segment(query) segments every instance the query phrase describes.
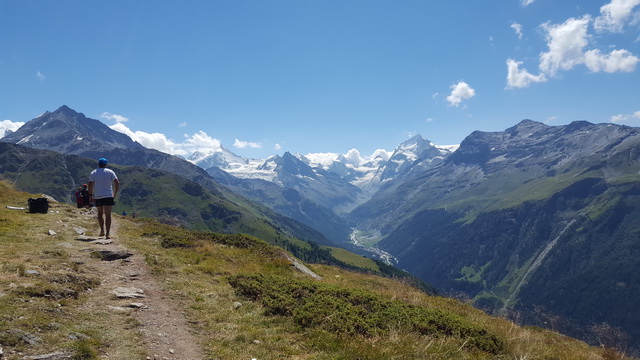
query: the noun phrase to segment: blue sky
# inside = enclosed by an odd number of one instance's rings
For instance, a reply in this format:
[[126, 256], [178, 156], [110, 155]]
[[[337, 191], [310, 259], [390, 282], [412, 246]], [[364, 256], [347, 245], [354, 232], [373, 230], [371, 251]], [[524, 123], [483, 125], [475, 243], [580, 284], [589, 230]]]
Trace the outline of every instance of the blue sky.
[[438, 144], [456, 144], [474, 130], [501, 131], [527, 118], [558, 126], [575, 120], [640, 125], [640, 0], [510, 0], [488, 1], [466, 0], [382, 0], [162, 1], [0, 0], [0, 132], [64, 105], [128, 134], [148, 147], [184, 155], [195, 150], [214, 149], [221, 145], [244, 157], [261, 158], [286, 151], [302, 154], [324, 152], [345, 153], [354, 147], [365, 157], [380, 148], [390, 150], [414, 134], [420, 134]]

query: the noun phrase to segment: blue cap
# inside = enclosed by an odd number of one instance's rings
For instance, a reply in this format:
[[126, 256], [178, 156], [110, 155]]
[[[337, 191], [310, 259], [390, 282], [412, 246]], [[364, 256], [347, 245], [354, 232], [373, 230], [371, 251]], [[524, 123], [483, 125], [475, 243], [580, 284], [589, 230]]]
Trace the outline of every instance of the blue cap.
[[100, 158], [98, 162], [100, 166], [101, 165], [106, 165], [108, 163], [106, 158]]

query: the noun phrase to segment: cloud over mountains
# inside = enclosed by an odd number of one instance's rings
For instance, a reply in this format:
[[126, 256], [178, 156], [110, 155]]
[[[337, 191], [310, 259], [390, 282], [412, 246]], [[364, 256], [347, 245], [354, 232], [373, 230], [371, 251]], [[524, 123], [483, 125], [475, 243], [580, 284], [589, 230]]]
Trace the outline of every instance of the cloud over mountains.
[[[511, 89], [528, 87], [533, 83], [546, 81], [562, 71], [569, 71], [580, 65], [585, 65], [589, 71], [610, 73], [634, 71], [640, 58], [625, 49], [614, 49], [607, 53], [597, 47], [599, 45], [594, 39], [591, 29], [597, 33], [604, 33], [611, 32], [622, 33], [627, 25], [637, 25], [640, 17], [634, 10], [640, 4], [640, 0], [613, 0], [600, 8], [600, 15], [596, 17], [586, 14], [578, 18], [570, 18], [559, 24], [548, 22], [541, 24], [540, 28], [545, 35], [547, 50], [540, 53], [539, 58], [539, 74], [535, 75], [521, 67], [525, 63], [511, 58], [507, 60], [507, 88]], [[521, 39], [522, 30], [521, 26], [514, 26], [515, 22], [511, 26]], [[607, 46], [616, 46], [611, 44]]]

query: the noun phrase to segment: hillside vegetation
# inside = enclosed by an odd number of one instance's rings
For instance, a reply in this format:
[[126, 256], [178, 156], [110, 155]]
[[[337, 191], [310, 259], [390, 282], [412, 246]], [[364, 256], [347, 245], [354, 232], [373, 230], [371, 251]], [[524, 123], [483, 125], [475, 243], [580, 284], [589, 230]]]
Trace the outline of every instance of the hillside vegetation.
[[[184, 316], [195, 340], [188, 346], [197, 347], [206, 359], [584, 359], [625, 359], [612, 349], [590, 347], [579, 341], [535, 327], [520, 327], [509, 321], [489, 316], [472, 307], [451, 299], [429, 295], [404, 281], [325, 265], [307, 265], [321, 281], [295, 269], [285, 251], [252, 236], [190, 230], [166, 225], [147, 219], [133, 219], [116, 216], [114, 233], [118, 245], [132, 252], [159, 285], [165, 299], [178, 307], [169, 316]], [[95, 300], [113, 284], [111, 275], [129, 267], [128, 259], [106, 263], [94, 254], [98, 245], [77, 241], [81, 232], [90, 237], [98, 232], [93, 213], [63, 204], [53, 203], [48, 214], [33, 214], [10, 208], [24, 206], [28, 198], [37, 196], [16, 191], [6, 182], [0, 182], [0, 343], [7, 359], [21, 359], [44, 354], [60, 354], [75, 359], [109, 359], [180, 358], [180, 354], [153, 354], [145, 335], [144, 309], [124, 311]], [[127, 280], [137, 287], [146, 285]]]

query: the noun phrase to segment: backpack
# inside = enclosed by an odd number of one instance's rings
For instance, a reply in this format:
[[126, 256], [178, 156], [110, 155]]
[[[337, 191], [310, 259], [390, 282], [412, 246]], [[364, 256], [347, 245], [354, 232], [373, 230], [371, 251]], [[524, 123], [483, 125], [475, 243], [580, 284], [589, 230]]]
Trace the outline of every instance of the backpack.
[[48, 199], [46, 198], [39, 198], [35, 199], [29, 198], [28, 201], [29, 213], [48, 213], [49, 206]]

